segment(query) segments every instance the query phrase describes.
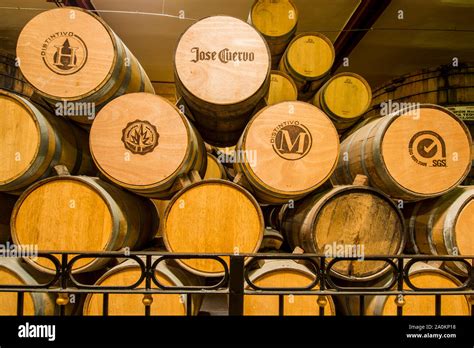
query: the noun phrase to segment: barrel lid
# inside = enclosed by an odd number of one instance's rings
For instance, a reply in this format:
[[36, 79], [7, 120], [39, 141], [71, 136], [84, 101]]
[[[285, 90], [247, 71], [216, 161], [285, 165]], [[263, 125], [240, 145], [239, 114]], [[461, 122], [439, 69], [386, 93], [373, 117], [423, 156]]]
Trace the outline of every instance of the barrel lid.
[[302, 33], [295, 37], [290, 43], [285, 53], [288, 68], [304, 79], [317, 79], [327, 74], [331, 68], [335, 58], [335, 53], [334, 48], [330, 40], [325, 36], [319, 33]]
[[369, 85], [363, 77], [353, 73], [341, 73], [332, 77], [324, 86], [323, 101], [324, 108], [328, 110], [332, 114], [338, 117], [346, 119], [352, 119], [360, 116], [369, 108], [371, 101], [371, 90]]
[[[113, 230], [118, 227], [112, 215], [113, 206], [107, 201], [100, 188], [93, 186], [84, 179], [77, 177], [56, 177], [41, 181], [34, 185], [24, 192], [15, 206], [12, 216], [12, 235], [14, 244], [28, 246], [37, 246], [38, 250], [89, 251], [105, 250], [112, 237]], [[47, 270], [54, 269], [51, 261], [43, 257], [36, 260], [27, 260]], [[77, 269], [92, 262], [92, 259], [83, 259], [76, 262], [73, 268]]]
[[140, 189], [154, 186], [167, 181], [178, 172], [188, 155], [191, 139], [189, 126], [188, 122], [175, 106], [166, 99], [156, 95], [145, 93], [129, 93], [116, 98], [100, 110], [93, 123], [90, 134], [90, 146], [94, 161], [104, 175], [116, 183], [127, 187]]
[[[256, 201], [249, 193], [239, 186], [228, 181], [216, 179], [208, 179], [189, 186], [173, 197], [166, 210], [162, 223], [162, 232], [167, 251], [173, 252], [196, 253], [247, 253], [258, 252], [263, 236], [264, 225], [262, 213]], [[187, 260], [180, 260], [181, 265], [193, 273], [210, 276], [220, 276], [223, 272], [223, 266], [218, 262], [206, 259], [191, 259]]]
[[384, 134], [381, 134], [381, 158], [390, 176], [403, 188], [419, 195], [438, 195], [446, 192], [458, 185], [468, 174], [471, 164], [471, 137], [466, 127], [456, 116], [446, 109], [435, 105], [422, 104], [419, 108], [409, 109], [393, 114], [387, 118], [383, 118], [378, 122], [387, 122]]
[[266, 97], [267, 105], [273, 105], [283, 101], [293, 101], [297, 100], [298, 93], [296, 85], [290, 76], [283, 72], [279, 71], [272, 71], [270, 78], [270, 85], [268, 93]]
[[297, 22], [297, 10], [292, 1], [286, 0], [257, 0], [252, 7], [251, 12], [251, 19], [252, 23], [263, 35], [271, 37], [281, 37], [291, 32], [295, 29]]
[[337, 132], [332, 122], [321, 110], [308, 103], [297, 101], [280, 103], [264, 108], [252, 118], [244, 132], [242, 140], [242, 152], [243, 165], [250, 171], [252, 179], [256, 180], [259, 185], [272, 192], [283, 193], [299, 193], [310, 192], [325, 182], [333, 171], [337, 162], [339, 151], [339, 140]]
[[0, 131], [2, 135], [0, 138], [0, 157], [2, 161], [0, 168], [0, 185], [4, 185], [10, 183], [25, 174], [37, 158], [40, 150], [41, 136], [40, 126], [34, 112], [23, 98], [14, 94], [0, 90]]
[[270, 69], [270, 56], [268, 47], [261, 35], [251, 26], [239, 19], [227, 16], [213, 16], [201, 20], [189, 27], [180, 38], [175, 55], [175, 67], [178, 78], [186, 90], [194, 96], [208, 103], [222, 105], [234, 104], [244, 101], [256, 93], [262, 86], [269, 75]]
[[17, 55], [20, 65], [20, 69], [26, 80], [47, 97], [54, 99], [68, 99], [73, 100], [90, 94], [103, 85], [110, 75], [113, 67], [116, 63], [116, 48], [112, 37], [113, 33], [107, 27], [98, 17], [78, 8], [65, 7], [42, 12], [29, 21], [21, 31], [17, 44]]

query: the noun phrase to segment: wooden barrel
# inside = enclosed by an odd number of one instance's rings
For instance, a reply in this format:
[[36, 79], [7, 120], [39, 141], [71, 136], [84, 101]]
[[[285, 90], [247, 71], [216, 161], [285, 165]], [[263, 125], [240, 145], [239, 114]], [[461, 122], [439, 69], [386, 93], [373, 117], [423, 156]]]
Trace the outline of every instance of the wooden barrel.
[[237, 171], [242, 172], [260, 203], [285, 203], [289, 200], [301, 198], [322, 185], [331, 175], [336, 165], [339, 149], [339, 139], [336, 129], [328, 117], [320, 110], [311, 104], [297, 101], [293, 102], [284, 102], [266, 107], [254, 116], [247, 126], [237, 146], [237, 152], [240, 158], [236, 160], [235, 167]]
[[[37, 245], [39, 250], [59, 250], [72, 252], [87, 251], [115, 251], [127, 247], [133, 250], [138, 249], [155, 236], [157, 227], [157, 218], [155, 209], [149, 200], [130, 194], [96, 178], [64, 175], [43, 180], [29, 187], [20, 197], [15, 206], [12, 216], [11, 228], [12, 238], [15, 244]], [[105, 258], [95, 259], [91, 257], [77, 261], [73, 267], [72, 272], [77, 273], [86, 272], [99, 269], [109, 260]], [[41, 271], [51, 273], [52, 266], [50, 261], [40, 258], [35, 261], [28, 258], [27, 261], [34, 267]]]
[[335, 75], [320, 88], [313, 99], [313, 104], [323, 110], [333, 121], [337, 129], [341, 132], [353, 125], [360, 119], [371, 104], [371, 90], [370, 86], [362, 76], [352, 73], [344, 72]]
[[170, 198], [176, 190], [173, 185], [178, 177], [194, 170], [199, 172], [203, 178], [206, 168], [206, 151], [202, 140], [191, 124], [179, 110], [167, 100], [159, 96], [146, 93], [131, 93], [119, 97], [110, 102], [99, 112], [91, 128], [90, 139], [91, 152], [94, 160], [103, 175], [116, 184], [141, 195], [162, 199]]
[[[22, 259], [10, 257], [0, 257], [0, 286], [11, 285], [36, 285], [48, 283], [51, 278], [29, 267]], [[46, 293], [30, 292], [24, 294], [24, 306], [23, 315], [29, 315], [42, 316], [55, 314], [55, 303], [53, 295]], [[5, 316], [17, 316], [17, 293], [13, 292], [0, 292], [0, 315]]]
[[26, 82], [21, 74], [19, 69], [17, 59], [16, 61], [15, 56], [3, 50], [0, 50], [0, 89], [7, 90], [18, 94], [28, 98], [32, 97], [34, 93], [34, 89]]
[[20, 33], [17, 44], [17, 55], [20, 62], [20, 69], [26, 80], [46, 99], [53, 105], [62, 101], [75, 102], [68, 113], [74, 121], [89, 125], [97, 110], [111, 99], [126, 93], [143, 91], [154, 93], [153, 86], [138, 61], [118, 37], [103, 20], [90, 12], [74, 7], [63, 7], [40, 13], [28, 22]]
[[[293, 209], [288, 205], [283, 206], [280, 216], [280, 222], [281, 230], [291, 248], [300, 247], [307, 253], [313, 253], [324, 254], [328, 256], [352, 256], [361, 259], [367, 255], [396, 255], [402, 253], [405, 245], [405, 230], [403, 216], [394, 202], [386, 195], [380, 191], [367, 186], [351, 185], [349, 186], [338, 186], [328, 191], [314, 195], [296, 203]], [[336, 263], [332, 269], [334, 276], [342, 280], [354, 282], [371, 281], [380, 277], [389, 270], [389, 265], [382, 261], [362, 261], [355, 260]]]
[[16, 201], [17, 197], [8, 194], [0, 193], [0, 244], [3, 244], [10, 240], [10, 220], [14, 205]]
[[[250, 253], [258, 251], [263, 238], [264, 224], [262, 212], [256, 200], [244, 189], [239, 186], [228, 181], [216, 179], [208, 179], [188, 186], [173, 197], [168, 206], [161, 222], [161, 230], [166, 248], [169, 252], [200, 253]], [[188, 260], [180, 260], [180, 265], [187, 270], [200, 276], [217, 277], [223, 275], [222, 265], [215, 261], [206, 259], [192, 259]]]
[[[411, 215], [408, 219], [409, 233], [414, 236], [415, 243], [419, 251], [424, 254], [439, 255], [474, 255], [474, 237], [472, 233], [472, 228], [474, 225], [474, 186], [462, 186], [455, 189], [450, 193], [440, 197], [429, 200], [425, 200], [418, 202], [412, 210]], [[463, 263], [455, 262], [446, 262], [446, 267], [455, 274], [462, 276], [468, 276], [468, 271]]]
[[[457, 278], [444, 271], [422, 262], [417, 262], [410, 268], [409, 279], [414, 286], [424, 289], [431, 288], [459, 288], [463, 285]], [[435, 295], [408, 295], [411, 290], [404, 281], [403, 289], [408, 293], [404, 297], [403, 316], [435, 316]], [[396, 296], [380, 296], [366, 296], [366, 301], [365, 314], [379, 316], [393, 316], [397, 315]], [[468, 316], [471, 311], [468, 297], [464, 295], [448, 295], [442, 296], [441, 303], [441, 316], [458, 315]], [[342, 311], [347, 315], [359, 315], [359, 296], [346, 296], [341, 298], [342, 302]]]
[[58, 164], [65, 165], [72, 174], [95, 174], [87, 143], [87, 134], [82, 130], [71, 125], [59, 117], [55, 117], [39, 106], [20, 96], [0, 89], [0, 109], [2, 114], [0, 118], [0, 156], [3, 162], [0, 168], [0, 191], [12, 193], [19, 193], [34, 182], [38, 180], [52, 175], [53, 167]]
[[174, 60], [175, 64], [175, 78], [177, 91], [184, 99], [196, 120], [195, 124], [205, 141], [212, 145], [224, 146], [235, 145], [242, 131], [256, 106], [265, 96], [269, 88], [271, 64], [268, 47], [260, 34], [250, 25], [236, 18], [225, 16], [215, 16], [203, 19], [192, 25], [182, 34], [177, 47]]
[[334, 48], [330, 40], [325, 36], [319, 33], [302, 33], [293, 38], [286, 50], [279, 64], [279, 69], [284, 72], [288, 73], [294, 80], [298, 88], [298, 100], [308, 100], [312, 98], [316, 92], [325, 82], [335, 59], [335, 53]]
[[350, 184], [358, 173], [368, 177], [371, 185], [380, 189], [393, 198], [413, 201], [441, 195], [450, 191], [462, 182], [469, 172], [471, 165], [471, 137], [466, 126], [456, 116], [446, 109], [437, 105], [422, 104], [419, 108], [410, 110], [406, 109], [382, 118], [376, 119], [353, 133], [342, 142], [338, 165], [331, 179], [333, 184]]
[[[315, 272], [313, 272], [307, 267], [292, 260], [275, 260], [266, 260], [263, 266], [249, 273], [249, 278], [253, 285], [263, 288], [304, 288], [309, 286], [315, 279]], [[284, 315], [308, 315], [315, 316], [319, 315], [318, 295], [302, 295], [298, 296], [296, 291], [294, 295], [284, 295]], [[244, 295], [244, 315], [279, 315], [279, 295]], [[325, 307], [325, 315], [335, 315], [335, 306], [331, 297], [326, 296], [327, 304]], [[317, 290], [320, 288], [318, 284], [311, 289]], [[246, 290], [251, 290], [249, 284], [246, 284]]]
[[269, 47], [272, 58], [272, 65], [276, 67], [287, 46], [296, 33], [298, 18], [298, 11], [292, 0], [256, 0], [253, 5], [250, 12], [250, 22], [262, 35], [265, 39]]
[[434, 68], [425, 69], [407, 74], [393, 79], [392, 80], [373, 90], [373, 96], [372, 105], [364, 117], [380, 116], [381, 104], [390, 100], [397, 103], [412, 102], [427, 103], [441, 105], [445, 106], [450, 105], [459, 105], [464, 107], [464, 105], [474, 105], [474, 64], [460, 63], [458, 67], [454, 67], [451, 65], [444, 65]]
[[227, 179], [227, 175], [224, 166], [220, 163], [216, 157], [209, 153], [207, 153], [207, 166], [205, 174], [203, 179]]
[[268, 93], [266, 97], [266, 101], [267, 105], [273, 105], [285, 101], [293, 101], [297, 100], [298, 91], [296, 85], [292, 79], [289, 75], [280, 71], [274, 70], [271, 72], [270, 87]]
[[[203, 295], [192, 295], [192, 304], [189, 304], [185, 295], [175, 294], [160, 294], [158, 295], [152, 295], [152, 303], [150, 307], [150, 314], [154, 316], [184, 316], [187, 312], [187, 306], [192, 305], [192, 314], [197, 315]], [[138, 281], [141, 274], [140, 266], [133, 260], [129, 259], [106, 272], [95, 284], [98, 286], [119, 286], [123, 287], [132, 285]], [[195, 276], [171, 264], [170, 262], [162, 261], [156, 266], [155, 277], [164, 286], [176, 287], [195, 286], [202, 285], [202, 281]], [[108, 315], [132, 315], [134, 316], [145, 315], [145, 307], [143, 303], [144, 295], [136, 294], [109, 294]], [[88, 294], [84, 303], [83, 312], [84, 315], [103, 315], [103, 298], [102, 294]], [[137, 287], [142, 289], [145, 285], [145, 280]], [[156, 284], [152, 283], [152, 288], [157, 288]], [[153, 262], [157, 259], [153, 258]]]

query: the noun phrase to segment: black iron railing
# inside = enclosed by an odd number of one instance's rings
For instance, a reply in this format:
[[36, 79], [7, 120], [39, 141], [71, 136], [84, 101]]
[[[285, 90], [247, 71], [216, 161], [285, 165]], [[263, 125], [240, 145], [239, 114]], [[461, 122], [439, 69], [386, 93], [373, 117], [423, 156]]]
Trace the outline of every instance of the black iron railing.
[[[229, 294], [228, 315], [244, 315], [244, 295], [279, 295], [279, 314], [284, 315], [284, 295], [309, 295], [318, 296], [315, 306], [319, 306], [319, 315], [325, 315], [326, 296], [359, 296], [359, 315], [364, 315], [365, 300], [366, 296], [381, 295], [396, 295], [401, 301], [397, 308], [397, 315], [403, 316], [403, 296], [435, 295], [435, 315], [441, 315], [442, 305], [441, 296], [464, 295], [470, 297], [471, 313], [474, 317], [474, 256], [439, 256], [419, 255], [367, 256], [358, 262], [383, 261], [389, 265], [392, 276], [388, 282], [382, 286], [342, 286], [335, 282], [332, 270], [336, 263], [359, 259], [355, 257], [344, 257], [332, 258], [328, 261], [326, 256], [313, 254], [211, 254], [188, 254], [156, 252], [94, 252], [72, 253], [50, 251], [39, 253], [33, 256], [50, 260], [53, 268], [50, 281], [44, 284], [18, 285], [0, 284], [0, 292], [17, 292], [17, 315], [24, 315], [24, 294], [37, 292], [63, 294], [103, 294], [102, 310], [104, 316], [108, 315], [109, 301], [109, 294], [140, 294], [144, 295], [165, 294], [178, 294], [186, 296], [187, 315], [192, 315], [192, 294]], [[72, 271], [75, 263], [79, 260], [88, 258], [117, 258], [134, 260], [142, 272], [134, 284], [123, 286], [107, 286], [84, 284], [78, 281]], [[161, 261], [183, 259], [209, 259], [221, 263], [223, 276], [213, 285], [174, 286], [163, 285], [155, 276], [156, 268]], [[304, 261], [314, 275], [314, 281], [306, 286], [299, 288], [262, 288], [252, 282], [248, 273], [258, 261], [272, 259], [294, 260], [300, 262]], [[409, 274], [411, 268], [415, 263], [428, 261], [460, 262], [465, 265], [467, 272], [465, 280], [460, 286], [452, 288], [419, 288], [410, 281]], [[57, 301], [59, 315], [65, 315], [66, 302]], [[150, 315], [151, 302], [144, 301], [144, 315]], [[247, 258], [252, 259], [246, 266]], [[12, 257], [7, 254], [0, 257]], [[223, 258], [229, 259], [228, 264]], [[319, 289], [312, 289], [317, 285]]]

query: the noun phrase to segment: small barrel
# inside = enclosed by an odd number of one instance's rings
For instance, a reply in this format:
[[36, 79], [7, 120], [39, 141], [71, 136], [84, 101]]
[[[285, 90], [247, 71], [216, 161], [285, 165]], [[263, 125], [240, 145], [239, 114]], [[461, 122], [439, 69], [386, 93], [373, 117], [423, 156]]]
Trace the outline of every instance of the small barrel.
[[[462, 288], [462, 283], [457, 278], [444, 271], [423, 262], [417, 262], [410, 267], [409, 275], [409, 279], [413, 285], [422, 289], [433, 288], [439, 289]], [[436, 312], [435, 302], [436, 303], [435, 295], [409, 295], [410, 289], [408, 285], [404, 282], [403, 288], [406, 292], [404, 297], [403, 312], [403, 316], [434, 316]], [[365, 303], [365, 315], [376, 316], [397, 316], [397, 296], [380, 296], [366, 296]], [[446, 316], [455, 315], [466, 316], [470, 315], [471, 309], [468, 297], [464, 295], [448, 295], [442, 296], [441, 303], [441, 316]], [[339, 298], [341, 299], [341, 307], [344, 314], [349, 315], [359, 315], [359, 296], [344, 296]], [[388, 285], [388, 281], [384, 284]]]
[[[249, 279], [253, 285], [263, 288], [305, 288], [311, 285], [317, 276], [307, 267], [292, 260], [265, 260], [263, 266], [249, 273]], [[335, 315], [335, 305], [330, 295], [323, 298], [316, 295], [297, 295], [297, 291], [291, 295], [285, 295], [283, 298], [283, 315], [291, 315], [316, 316], [320, 314], [318, 303], [322, 300], [326, 301], [324, 316], [330, 316]], [[244, 296], [244, 315], [270, 315], [275, 316], [279, 315], [279, 295], [250, 295], [248, 294]], [[246, 290], [252, 290], [249, 284], [246, 284]], [[319, 285], [315, 285], [312, 289], [319, 290]]]
[[[21, 259], [10, 257], [0, 257], [0, 286], [13, 285], [22, 285], [33, 286], [47, 283], [51, 281], [51, 277], [32, 269]], [[59, 314], [55, 312], [55, 303], [54, 298], [51, 294], [36, 292], [26, 292], [24, 295], [23, 314], [39, 316]], [[17, 293], [13, 292], [0, 292], [0, 315], [5, 316], [17, 316]]]
[[227, 175], [224, 167], [218, 160], [214, 155], [207, 153], [207, 166], [205, 174], [203, 179], [227, 179]]
[[[203, 295], [191, 295], [192, 300], [192, 304], [188, 303], [186, 295], [174, 294], [151, 295], [150, 315], [157, 316], [185, 316], [187, 313], [187, 306], [192, 305], [191, 313], [197, 316]], [[106, 286], [106, 287], [113, 286], [124, 287], [132, 285], [138, 281], [142, 272], [138, 263], [130, 259], [114, 267], [105, 273], [95, 284], [97, 287]], [[175, 287], [182, 287], [197, 286], [202, 284], [201, 280], [195, 276], [165, 261], [160, 261], [155, 269], [155, 276], [157, 281], [164, 286]], [[108, 315], [129, 315], [136, 316], [145, 315], [144, 295], [138, 294], [109, 294], [108, 301]], [[88, 294], [85, 300], [82, 314], [95, 316], [103, 314], [103, 298], [102, 294]], [[145, 279], [137, 287], [142, 289], [145, 285]], [[156, 284], [152, 283], [152, 288], [158, 288]], [[152, 258], [153, 264], [157, 258]]]
[[[460, 186], [448, 194], [434, 199], [419, 201], [412, 210], [408, 225], [410, 234], [413, 235], [415, 243], [421, 253], [435, 255], [474, 255], [474, 243], [472, 231], [474, 224], [474, 186]], [[465, 265], [459, 262], [446, 262], [446, 267], [455, 274], [466, 277], [469, 273]]]
[[341, 144], [341, 153], [337, 167], [331, 179], [333, 184], [350, 184], [358, 173], [368, 177], [371, 185], [378, 188], [393, 198], [414, 201], [438, 196], [448, 192], [460, 184], [468, 174], [471, 166], [471, 137], [467, 128], [454, 114], [442, 107], [434, 105], [422, 104], [419, 108], [405, 109], [381, 118], [377, 118], [348, 136]]
[[250, 12], [250, 22], [262, 35], [265, 39], [269, 47], [272, 58], [272, 66], [278, 66], [279, 61], [289, 43], [296, 33], [298, 18], [298, 11], [292, 0], [256, 0], [253, 5]]
[[334, 48], [330, 40], [325, 36], [319, 33], [302, 33], [293, 38], [286, 50], [279, 64], [279, 70], [288, 73], [294, 80], [298, 88], [298, 100], [308, 100], [312, 98], [317, 91], [325, 82], [335, 59], [335, 53]]
[[[135, 250], [140, 248], [156, 234], [158, 220], [155, 209], [150, 201], [124, 191], [96, 178], [64, 175], [43, 180], [29, 187], [20, 197], [14, 208], [11, 221], [11, 232], [14, 243], [18, 245], [37, 245], [39, 250], [59, 250], [72, 252], [89, 251], [116, 251], [126, 247]], [[99, 269], [110, 260], [106, 258], [87, 258], [76, 261], [71, 272], [76, 273], [86, 272]], [[34, 259], [25, 259], [34, 267], [41, 271], [49, 273], [53, 272], [51, 261], [42, 258]]]
[[[279, 214], [281, 230], [291, 248], [301, 247], [305, 252], [323, 254], [329, 257], [340, 256], [349, 256], [361, 259], [367, 255], [396, 255], [402, 253], [405, 245], [405, 228], [403, 216], [397, 206], [390, 198], [380, 191], [366, 186], [350, 185], [348, 186], [337, 186], [330, 190], [314, 195], [296, 203], [294, 209], [287, 205], [283, 206], [281, 214]], [[389, 270], [389, 265], [382, 261], [362, 261], [355, 260], [338, 262], [332, 268], [332, 274], [339, 279], [352, 282], [367, 282], [379, 278]]]
[[[262, 212], [256, 200], [244, 189], [239, 186], [228, 181], [216, 179], [209, 179], [189, 185], [174, 196], [168, 205], [161, 223], [161, 231], [166, 248], [171, 253], [252, 253], [258, 251], [263, 238], [264, 224]], [[223, 266], [216, 261], [207, 259], [190, 259], [188, 260], [179, 260], [180, 265], [188, 271], [201, 276], [218, 277], [223, 275]]]
[[60, 118], [50, 114], [43, 108], [16, 94], [0, 90], [0, 109], [2, 114], [0, 118], [0, 157], [3, 161], [0, 167], [0, 191], [18, 194], [34, 182], [40, 179], [45, 178], [53, 174], [53, 167], [58, 164], [66, 166], [71, 173], [91, 175], [95, 173], [87, 142], [87, 133]]
[[296, 85], [292, 79], [289, 75], [280, 71], [275, 70], [271, 72], [270, 88], [267, 95], [265, 99], [268, 106], [269, 105], [273, 105], [285, 101], [293, 101], [297, 100], [298, 92]]
[[17, 199], [17, 197], [8, 194], [0, 193], [0, 244], [4, 244], [10, 240], [10, 220], [14, 205]]
[[331, 119], [334, 123], [337, 129], [341, 132], [355, 124], [363, 115], [371, 104], [371, 90], [370, 86], [362, 76], [353, 73], [343, 72], [334, 76], [323, 85], [316, 94], [313, 99], [313, 104], [323, 110]]
[[319, 109], [308, 103], [297, 101], [293, 102], [284, 102], [264, 108], [251, 119], [237, 145], [237, 157], [235, 165], [235, 169], [243, 174], [260, 202], [270, 204], [284, 203], [292, 199], [298, 199], [308, 194], [326, 182], [332, 173], [337, 162], [339, 147], [339, 139], [336, 129], [328, 117]]
[[90, 12], [74, 7], [64, 7], [42, 12], [29, 21], [21, 31], [17, 44], [17, 55], [20, 62], [20, 69], [26, 80], [47, 100], [58, 109], [58, 102], [74, 102], [71, 106], [67, 105], [65, 114], [81, 124], [91, 124], [96, 111], [110, 100], [125, 93], [144, 91], [154, 93], [153, 86], [138, 61], [118, 37], [103, 20]]
[[444, 106], [452, 106], [455, 113], [462, 119], [467, 119], [474, 120], [472, 105], [474, 105], [474, 64], [470, 63], [460, 63], [456, 67], [452, 64], [444, 65], [433, 68], [425, 69], [409, 73], [395, 78], [373, 89], [373, 98], [372, 105], [364, 117], [375, 117], [380, 116], [384, 103], [399, 104], [413, 102], [434, 104]]
[[263, 100], [268, 91], [270, 80], [270, 71], [271, 67], [268, 47], [261, 35], [250, 25], [236, 18], [225, 16], [215, 16], [203, 19], [189, 27], [181, 36], [175, 54], [175, 78], [177, 91], [183, 98], [195, 118], [195, 124], [205, 141], [212, 145], [222, 146], [235, 145], [242, 131], [259, 102]]
[[177, 178], [192, 171], [198, 171], [203, 178], [206, 170], [206, 152], [204, 144], [198, 133], [178, 108], [162, 97], [146, 93], [131, 93], [119, 97], [107, 104], [98, 114], [91, 128], [90, 137], [90, 146], [93, 159], [103, 175], [116, 184], [143, 196], [162, 199], [169, 199], [176, 190], [173, 186]]
[[28, 98], [32, 97], [34, 93], [34, 89], [26, 82], [20, 72], [18, 66], [18, 62], [15, 57], [15, 56], [5, 51], [0, 49], [0, 89], [7, 90]]

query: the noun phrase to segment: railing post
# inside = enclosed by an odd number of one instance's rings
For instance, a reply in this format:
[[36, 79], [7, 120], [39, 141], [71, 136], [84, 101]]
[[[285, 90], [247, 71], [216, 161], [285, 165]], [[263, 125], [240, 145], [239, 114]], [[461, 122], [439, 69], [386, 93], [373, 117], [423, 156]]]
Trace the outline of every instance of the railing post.
[[229, 315], [236, 316], [243, 316], [244, 296], [244, 257], [239, 255], [231, 255], [230, 258], [229, 290]]

